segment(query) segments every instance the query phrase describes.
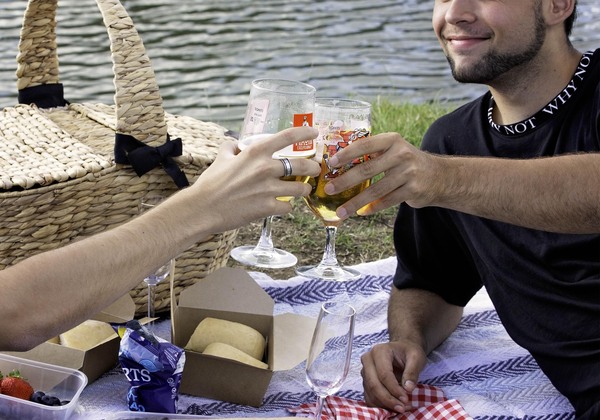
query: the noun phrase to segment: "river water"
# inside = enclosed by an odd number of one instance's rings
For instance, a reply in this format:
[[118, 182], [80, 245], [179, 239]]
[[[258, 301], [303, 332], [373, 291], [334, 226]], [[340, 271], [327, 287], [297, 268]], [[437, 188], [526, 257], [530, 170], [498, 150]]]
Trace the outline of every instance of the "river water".
[[[383, 97], [396, 101], [426, 101], [434, 99], [463, 102], [484, 92], [481, 86], [456, 84], [450, 75], [446, 61], [433, 34], [430, 23], [433, 0], [340, 0], [336, 1], [282, 0], [123, 0], [124, 4], [138, 29], [154, 68], [167, 111], [220, 123], [236, 131], [243, 117], [251, 79], [262, 77], [277, 77], [300, 80], [313, 84], [321, 96], [352, 96], [367, 100]], [[94, 0], [59, 0], [58, 37], [61, 82], [65, 85], [65, 97], [72, 102], [112, 102], [114, 92], [107, 36]], [[16, 103], [15, 57], [25, 0], [0, 0], [0, 106], [9, 106]], [[583, 51], [600, 47], [600, 5], [598, 0], [579, 0], [579, 15], [572, 40]]]

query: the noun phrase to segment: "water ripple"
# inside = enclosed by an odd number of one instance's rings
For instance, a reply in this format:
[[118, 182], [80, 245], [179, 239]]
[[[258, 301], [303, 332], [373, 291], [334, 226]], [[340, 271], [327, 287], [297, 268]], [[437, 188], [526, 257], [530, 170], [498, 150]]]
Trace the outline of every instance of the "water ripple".
[[[170, 112], [222, 123], [232, 129], [238, 129], [244, 113], [250, 81], [257, 77], [280, 77], [303, 80], [317, 86], [320, 95], [353, 96], [369, 100], [381, 95], [399, 101], [425, 101], [433, 99], [465, 101], [481, 94], [483, 87], [455, 84], [431, 28], [431, 0], [339, 0], [335, 1], [235, 0], [225, 2], [220, 0], [122, 0], [141, 35], [154, 67], [166, 108]], [[107, 36], [94, 0], [60, 0], [58, 15], [58, 37], [61, 80], [65, 85], [66, 96], [71, 102], [88, 101], [112, 102], [114, 92]], [[16, 104], [15, 80], [15, 56], [25, 0], [0, 0], [0, 106]], [[580, 49], [593, 49], [600, 45], [600, 8], [595, 0], [579, 0], [580, 12], [573, 40]]]

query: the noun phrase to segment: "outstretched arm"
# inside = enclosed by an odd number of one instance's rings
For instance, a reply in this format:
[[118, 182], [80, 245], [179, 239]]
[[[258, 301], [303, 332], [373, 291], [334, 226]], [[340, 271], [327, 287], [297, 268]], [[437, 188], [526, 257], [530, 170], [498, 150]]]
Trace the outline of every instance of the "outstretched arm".
[[338, 216], [346, 218], [365, 206], [359, 214], [370, 214], [385, 208], [404, 202], [416, 208], [428, 206], [438, 206], [530, 228], [563, 233], [600, 233], [600, 153], [576, 154], [534, 159], [511, 159], [445, 156], [436, 155], [422, 151], [411, 145], [395, 132], [373, 136], [370, 141], [356, 142], [336, 154], [329, 163], [334, 166], [340, 166], [350, 161], [355, 156], [370, 154], [372, 158], [348, 171], [343, 175], [329, 182], [325, 189], [328, 194], [334, 194], [381, 173], [386, 174], [382, 179], [338, 209]]
[[[310, 185], [282, 180], [283, 168], [280, 161], [271, 159], [273, 153], [291, 143], [316, 138], [316, 130], [309, 128], [297, 128], [284, 131], [267, 141], [255, 144], [240, 152], [233, 142], [222, 146], [215, 161], [192, 186], [177, 193], [159, 206], [123, 225], [52, 251], [40, 254], [0, 271], [0, 323], [0, 350], [26, 350], [74, 326], [97, 313], [134, 287], [151, 272], [195, 243], [213, 234], [238, 227], [271, 214], [282, 214], [291, 211], [291, 204], [277, 200], [277, 196], [301, 196], [310, 193]], [[293, 160], [293, 175], [318, 175], [320, 169], [317, 163], [307, 159]]]

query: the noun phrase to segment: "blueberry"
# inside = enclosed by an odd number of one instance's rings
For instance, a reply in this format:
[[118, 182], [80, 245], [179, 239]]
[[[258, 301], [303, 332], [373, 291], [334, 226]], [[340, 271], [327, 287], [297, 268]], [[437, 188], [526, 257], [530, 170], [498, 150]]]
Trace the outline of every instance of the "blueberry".
[[42, 403], [45, 405], [49, 406], [53, 406], [60, 405], [60, 401], [57, 397], [49, 395], [44, 395], [46, 396], [42, 397]]
[[31, 401], [34, 402], [38, 403], [42, 403], [42, 399], [45, 395], [46, 394], [42, 391], [35, 391], [30, 398]]
[[41, 391], [37, 391], [32, 394], [30, 401], [49, 406], [60, 406], [68, 404], [71, 401], [67, 400], [61, 401], [58, 397], [47, 394]]

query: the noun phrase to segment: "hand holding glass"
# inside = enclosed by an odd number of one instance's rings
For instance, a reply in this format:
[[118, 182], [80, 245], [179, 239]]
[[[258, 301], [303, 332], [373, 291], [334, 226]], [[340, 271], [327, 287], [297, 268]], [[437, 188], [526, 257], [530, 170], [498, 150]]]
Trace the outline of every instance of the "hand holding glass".
[[316, 142], [317, 153], [314, 158], [321, 162], [321, 172], [318, 178], [309, 180], [312, 190], [309, 196], [303, 199], [315, 215], [323, 221], [326, 229], [326, 243], [324, 253], [321, 261], [318, 265], [298, 267], [295, 271], [301, 275], [318, 279], [344, 281], [358, 278], [361, 274], [355, 270], [340, 266], [335, 253], [335, 239], [338, 227], [342, 221], [335, 213], [338, 207], [367, 188], [371, 184], [369, 179], [338, 194], [330, 195], [325, 193], [324, 188], [328, 181], [333, 179], [352, 167], [366, 160], [368, 156], [359, 158], [341, 168], [334, 169], [329, 167], [328, 160], [339, 150], [356, 141], [365, 141], [370, 135], [370, 104], [362, 101], [330, 98], [316, 98], [314, 123], [319, 132]]
[[349, 372], [353, 340], [355, 317], [355, 311], [353, 307], [345, 303], [337, 302], [327, 302], [322, 305], [314, 332], [306, 364], [306, 378], [309, 385], [318, 397], [315, 419], [321, 419], [321, 415], [325, 398], [339, 391]]
[[[240, 150], [255, 142], [270, 136], [287, 128], [306, 125], [312, 126], [315, 88], [307, 84], [295, 81], [279, 79], [257, 79], [252, 82], [249, 100], [246, 114], [238, 143]], [[291, 253], [274, 247], [271, 232], [271, 224], [273, 216], [264, 219], [260, 238], [257, 245], [252, 245], [237, 247], [232, 250], [230, 255], [237, 261], [247, 265], [266, 268], [280, 268], [291, 267], [297, 263], [297, 258]], [[312, 140], [293, 144], [277, 152], [272, 158], [305, 158], [314, 156], [314, 145]], [[278, 199], [290, 201], [292, 197], [281, 197]], [[283, 178], [296, 181], [296, 177], [292, 176]]]

